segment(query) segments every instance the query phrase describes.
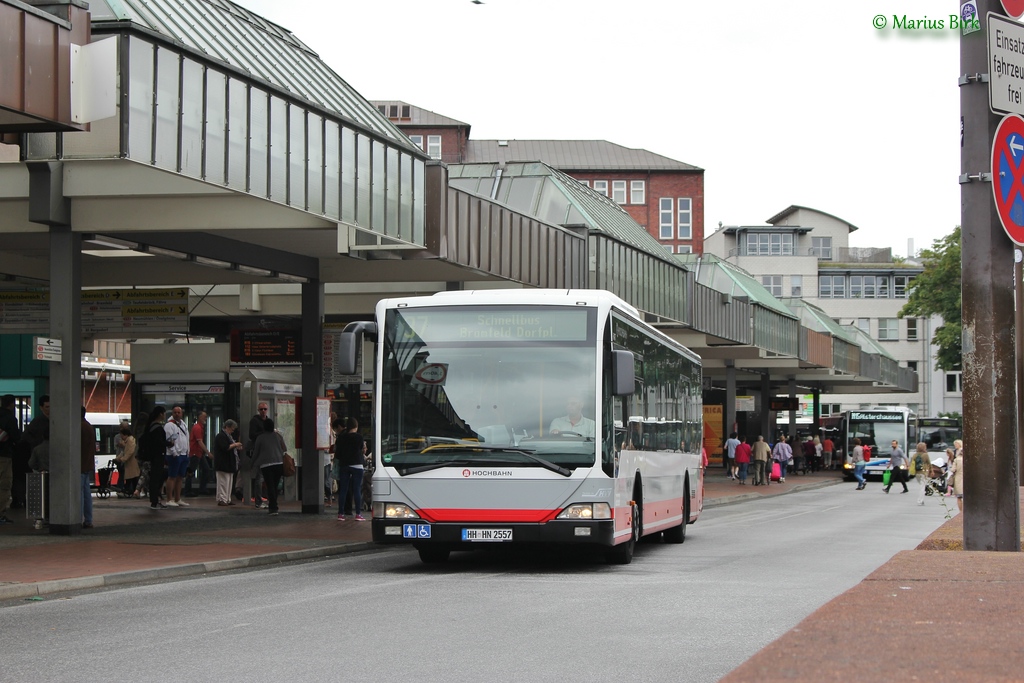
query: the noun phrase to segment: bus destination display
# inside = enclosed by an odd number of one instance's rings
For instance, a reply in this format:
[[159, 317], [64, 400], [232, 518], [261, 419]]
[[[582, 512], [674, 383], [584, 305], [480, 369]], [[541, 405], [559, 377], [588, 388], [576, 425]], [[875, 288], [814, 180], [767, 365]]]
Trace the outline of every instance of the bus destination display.
[[524, 341], [579, 342], [588, 340], [588, 313], [587, 309], [565, 308], [493, 309], [486, 311], [431, 309], [402, 310], [400, 314], [404, 329], [404, 341], [441, 342], [505, 341], [512, 342]]

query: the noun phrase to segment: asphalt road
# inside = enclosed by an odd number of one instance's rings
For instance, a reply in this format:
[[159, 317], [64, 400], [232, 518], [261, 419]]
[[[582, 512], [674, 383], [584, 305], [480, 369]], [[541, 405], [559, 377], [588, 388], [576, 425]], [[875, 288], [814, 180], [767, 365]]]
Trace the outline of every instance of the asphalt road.
[[413, 550], [385, 550], [323, 561], [49, 599], [0, 609], [0, 681], [86, 681], [123, 676], [138, 681], [372, 681], [715, 681], [798, 623], [807, 614], [856, 583], [899, 550], [912, 548], [945, 520], [941, 506], [915, 506], [914, 494], [882, 494], [878, 485], [861, 491], [839, 486], [711, 509], [690, 530], [685, 545], [641, 544], [631, 566], [609, 566], [591, 558], [557, 553], [455, 553], [448, 565], [422, 565]]

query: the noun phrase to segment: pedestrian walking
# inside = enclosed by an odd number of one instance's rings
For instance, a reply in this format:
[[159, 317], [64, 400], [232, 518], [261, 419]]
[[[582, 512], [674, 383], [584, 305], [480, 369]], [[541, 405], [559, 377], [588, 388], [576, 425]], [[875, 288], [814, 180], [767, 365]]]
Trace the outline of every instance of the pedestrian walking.
[[746, 442], [746, 436], [740, 435], [738, 440], [739, 442], [735, 450], [735, 461], [737, 465], [737, 472], [738, 484], [742, 485], [746, 485], [747, 476], [752, 452], [751, 446]]
[[927, 451], [927, 444], [924, 442], [918, 442], [912, 461], [915, 477], [915, 483], [918, 489], [918, 505], [924, 505], [926, 492], [926, 482], [930, 475], [931, 461]]
[[772, 457], [774, 462], [778, 462], [780, 466], [780, 483], [784, 483], [787, 471], [787, 464], [793, 459], [793, 452], [792, 448], [787, 442], [787, 436], [781, 435], [772, 452]]
[[770, 449], [764, 439], [763, 435], [759, 435], [754, 443], [752, 447], [753, 474], [754, 484], [756, 486], [769, 484], [770, 476], [766, 476], [766, 469], [770, 456]]
[[737, 439], [737, 432], [732, 432], [724, 444], [725, 451], [724, 455], [726, 459], [726, 476], [732, 479], [736, 479], [738, 475], [738, 468], [735, 457], [736, 449], [741, 442]]
[[278, 487], [283, 476], [284, 448], [283, 439], [276, 433], [273, 421], [268, 418], [263, 421], [265, 431], [257, 437], [253, 445], [251, 469], [260, 473], [266, 485], [267, 493], [267, 501], [270, 515], [278, 515]]
[[963, 462], [964, 460], [962, 443], [959, 439], [954, 442], [955, 449], [954, 452], [954, 459], [950, 468], [947, 481], [951, 482], [953, 493], [956, 497], [959, 511], [963, 512]]
[[896, 440], [892, 440], [891, 445], [892, 450], [890, 456], [890, 460], [888, 468], [891, 472], [889, 485], [883, 488], [887, 494], [894, 483], [900, 483], [904, 489], [900, 493], [906, 493], [909, 491], [907, 484], [908, 459]]
[[852, 464], [854, 468], [853, 475], [858, 483], [856, 490], [863, 490], [866, 486], [865, 470], [866, 466], [866, 462], [864, 458], [864, 449], [860, 438], [853, 438], [853, 448], [852, 452], [848, 457], [848, 464]]
[[824, 440], [821, 441], [822, 453], [825, 469], [829, 470], [833, 469], [833, 463], [834, 443], [826, 433]]

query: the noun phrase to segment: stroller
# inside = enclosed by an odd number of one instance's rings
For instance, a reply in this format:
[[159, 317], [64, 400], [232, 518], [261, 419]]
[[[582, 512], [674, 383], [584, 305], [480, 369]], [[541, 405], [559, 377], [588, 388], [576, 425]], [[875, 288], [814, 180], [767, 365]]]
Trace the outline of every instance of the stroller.
[[112, 483], [112, 476], [116, 471], [116, 461], [110, 460], [107, 467], [97, 469], [95, 481], [97, 497], [103, 499], [110, 498], [112, 491], [111, 485]]
[[930, 496], [936, 494], [943, 495], [947, 488], [947, 472], [948, 466], [944, 456], [938, 458], [931, 463], [929, 474], [925, 479], [925, 495]]

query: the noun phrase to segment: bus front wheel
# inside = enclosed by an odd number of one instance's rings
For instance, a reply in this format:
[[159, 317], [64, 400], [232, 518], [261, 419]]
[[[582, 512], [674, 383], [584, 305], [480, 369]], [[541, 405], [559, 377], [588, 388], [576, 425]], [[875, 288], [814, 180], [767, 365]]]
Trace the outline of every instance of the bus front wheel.
[[608, 551], [607, 556], [607, 560], [609, 564], [627, 564], [631, 563], [633, 557], [635, 546], [641, 535], [641, 529], [640, 508], [637, 501], [633, 501], [630, 506], [631, 526], [631, 533], [628, 541], [615, 546]]

